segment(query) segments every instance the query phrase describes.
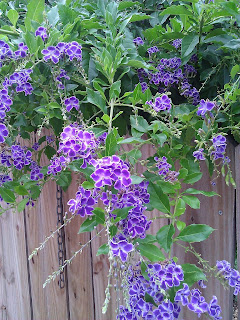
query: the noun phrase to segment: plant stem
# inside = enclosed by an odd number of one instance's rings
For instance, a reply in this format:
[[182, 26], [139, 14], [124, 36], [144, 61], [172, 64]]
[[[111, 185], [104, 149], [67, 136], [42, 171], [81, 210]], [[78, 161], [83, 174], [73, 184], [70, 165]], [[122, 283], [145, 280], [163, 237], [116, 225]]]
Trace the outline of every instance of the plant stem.
[[115, 100], [111, 99], [110, 104], [110, 118], [109, 123], [108, 134], [111, 132], [112, 126], [113, 113], [114, 107], [114, 101]]

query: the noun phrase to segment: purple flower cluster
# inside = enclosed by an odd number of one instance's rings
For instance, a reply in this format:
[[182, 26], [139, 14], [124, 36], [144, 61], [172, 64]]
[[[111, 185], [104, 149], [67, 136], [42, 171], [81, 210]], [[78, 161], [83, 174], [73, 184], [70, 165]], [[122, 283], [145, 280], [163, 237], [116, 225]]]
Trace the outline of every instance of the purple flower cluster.
[[161, 97], [157, 97], [156, 96], [154, 104], [152, 101], [147, 101], [146, 104], [150, 105], [156, 112], [165, 111], [170, 111], [171, 107], [171, 99], [165, 94], [164, 93]]
[[39, 26], [35, 32], [35, 36], [39, 36], [41, 37], [44, 42], [46, 38], [47, 40], [48, 36], [47, 31], [45, 27]]
[[78, 191], [77, 191], [75, 199], [70, 199], [67, 204], [69, 205], [69, 211], [73, 213], [79, 214], [82, 217], [88, 216], [93, 214], [92, 212], [94, 208], [94, 205], [97, 203], [99, 195], [99, 191], [97, 189], [89, 190], [82, 188], [84, 187], [79, 187]]
[[95, 168], [94, 174], [93, 172], [91, 176], [95, 183], [95, 186], [99, 188], [106, 185], [111, 186], [113, 185], [116, 190], [124, 189], [130, 186], [132, 181], [130, 177], [129, 166], [125, 163], [117, 156], [114, 155], [110, 157], [106, 157], [96, 160], [92, 159], [91, 163]]
[[13, 53], [9, 46], [5, 41], [1, 40], [0, 41], [0, 66], [2, 66], [2, 61], [4, 61], [6, 59], [11, 58], [13, 57]]
[[[12, 180], [9, 175], [4, 174], [0, 174], [0, 188], [5, 182], [9, 181], [13, 181]], [[3, 199], [0, 194], [0, 201], [4, 200]]]
[[134, 39], [133, 42], [134, 43], [138, 46], [145, 44], [144, 43], [144, 42], [141, 37], [138, 37]]
[[79, 100], [74, 96], [67, 98], [64, 100], [64, 104], [66, 105], [66, 110], [69, 112], [73, 109], [71, 108], [75, 108], [77, 111], [79, 108]]
[[222, 159], [224, 159], [224, 154], [226, 150], [227, 145], [226, 143], [226, 139], [223, 135], [219, 134], [220, 135], [214, 136], [212, 140], [214, 150], [215, 151], [211, 152], [211, 156], [213, 156], [213, 160]]
[[23, 148], [19, 145], [12, 145], [11, 148], [11, 152], [13, 164], [14, 165], [16, 169], [21, 170], [24, 166], [28, 165], [32, 162], [31, 158], [32, 154], [31, 151], [27, 150], [25, 153], [25, 148]]
[[47, 174], [51, 174], [56, 175], [60, 172], [61, 172], [63, 168], [65, 168], [68, 162], [68, 160], [63, 156], [59, 156], [61, 157], [54, 156], [50, 161], [50, 165], [48, 166], [48, 170]]
[[228, 282], [229, 286], [233, 287], [234, 289], [234, 295], [238, 295], [238, 294], [240, 290], [240, 273], [236, 270], [232, 268], [231, 269], [231, 264], [225, 260], [221, 260], [223, 261], [217, 261], [216, 265], [219, 272]]
[[156, 167], [159, 169], [158, 174], [161, 176], [163, 176], [165, 181], [174, 182], [176, 181], [179, 174], [179, 172], [173, 171], [170, 170], [170, 169], [172, 166], [167, 162], [167, 158], [165, 156], [161, 158], [155, 157], [154, 156], [154, 160], [158, 163], [156, 163]]
[[193, 152], [193, 156], [198, 160], [205, 160], [204, 150], [205, 149], [201, 148], [200, 149]]
[[182, 42], [182, 39], [175, 39], [172, 43], [173, 46], [177, 49], [181, 46]]
[[9, 78], [5, 78], [5, 80], [3, 83], [4, 88], [7, 90], [11, 87], [14, 86], [17, 93], [22, 92], [26, 93], [25, 94], [25, 96], [32, 94], [33, 88], [31, 84], [27, 81], [31, 80], [30, 74], [32, 73], [32, 69], [24, 69], [19, 72], [14, 72]]
[[30, 179], [34, 181], [39, 181], [37, 180], [43, 179], [44, 175], [42, 174], [40, 170], [42, 169], [42, 167], [38, 165], [35, 161], [32, 161], [30, 167], [31, 170], [30, 175]]
[[70, 78], [67, 74], [67, 72], [63, 69], [61, 69], [60, 72], [56, 78], [56, 82], [58, 83], [58, 88], [62, 90], [65, 88], [64, 83], [63, 85], [62, 79], [70, 80]]
[[91, 161], [93, 157], [92, 157], [97, 147], [96, 137], [92, 132], [84, 131], [77, 127], [71, 125], [64, 128], [62, 134], [61, 132], [59, 147], [58, 152], [66, 155], [69, 161], [79, 159], [83, 159], [83, 163], [82, 168], [86, 168], [87, 164]]
[[195, 77], [197, 75], [197, 71], [192, 65], [186, 64], [184, 66], [184, 76], [188, 78]]
[[180, 84], [179, 88], [180, 94], [187, 98], [191, 101], [193, 105], [198, 105], [200, 100], [200, 98], [199, 91], [189, 83], [187, 79], [185, 78]]
[[82, 59], [82, 46], [78, 43], [75, 41], [68, 43], [63, 42], [59, 42], [56, 46], [50, 46], [46, 49], [41, 50], [44, 57], [43, 57], [45, 61], [51, 60], [54, 64], [57, 64], [61, 58], [68, 57], [71, 61], [74, 59], [78, 60], [76, 61], [81, 61]]
[[160, 51], [159, 50], [157, 47], [158, 46], [154, 46], [149, 48], [148, 49], [147, 51], [149, 55], [150, 56], [155, 53]]
[[9, 133], [7, 127], [2, 123], [0, 123], [0, 143], [3, 143], [8, 135]]
[[126, 238], [122, 235], [118, 235], [118, 236], [113, 237], [112, 242], [111, 240], [110, 245], [113, 255], [116, 256], [120, 257], [120, 258], [122, 262], [126, 262], [128, 256], [128, 252], [129, 253], [134, 250], [133, 244], [128, 242]]
[[215, 106], [215, 103], [208, 100], [209, 99], [205, 100], [201, 99], [200, 102], [200, 106], [199, 106], [197, 111], [197, 115], [201, 116], [205, 116], [206, 113], [210, 113]]

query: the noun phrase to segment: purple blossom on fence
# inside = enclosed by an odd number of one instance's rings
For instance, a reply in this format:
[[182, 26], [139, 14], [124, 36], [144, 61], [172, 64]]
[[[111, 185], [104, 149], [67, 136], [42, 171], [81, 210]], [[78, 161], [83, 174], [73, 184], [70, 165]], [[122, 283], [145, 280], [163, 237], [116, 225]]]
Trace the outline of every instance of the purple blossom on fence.
[[190, 301], [188, 305], [189, 310], [190, 310], [198, 314], [198, 316], [199, 318], [201, 314], [207, 312], [208, 310], [208, 305], [204, 298], [201, 294], [201, 292], [197, 289], [193, 289], [192, 291], [191, 289]]
[[36, 152], [39, 148], [39, 143], [35, 142], [37, 143], [34, 143], [32, 146], [32, 150], [33, 148]]
[[110, 247], [114, 256], [119, 256], [122, 262], [126, 262], [127, 261], [128, 253], [129, 253], [134, 250], [133, 244], [128, 242], [124, 236], [122, 235], [118, 235], [120, 236], [115, 236], [110, 243]]
[[205, 116], [205, 114], [210, 112], [215, 107], [215, 103], [210, 101], [207, 99], [208, 100], [201, 99], [200, 102], [200, 106], [199, 106], [197, 111], [197, 115], [201, 116]]
[[193, 156], [198, 160], [205, 160], [204, 151], [203, 147], [202, 149], [201, 147], [200, 149], [193, 152]]
[[46, 140], [48, 144], [49, 144], [55, 141], [55, 139], [54, 135], [48, 135], [50, 136], [46, 135]]
[[164, 155], [162, 158], [154, 157], [154, 159], [156, 162], [156, 167], [159, 169], [158, 174], [161, 175], [166, 176], [172, 166], [167, 162], [167, 159]]
[[94, 181], [96, 187], [101, 187], [107, 185], [111, 186], [113, 185], [116, 190], [124, 189], [130, 186], [132, 181], [130, 177], [129, 166], [121, 160], [118, 156], [114, 155], [110, 157], [105, 157], [101, 159], [95, 160], [90, 161], [95, 168], [94, 174], [92, 173], [91, 177]]
[[70, 199], [67, 204], [69, 205], [69, 211], [73, 213], [79, 214], [82, 217], [88, 216], [93, 214], [92, 212], [94, 208], [94, 206], [97, 202], [99, 196], [99, 192], [95, 189], [91, 190], [87, 190], [82, 187], [79, 187], [78, 191], [77, 191], [75, 199]]
[[13, 85], [15, 86], [15, 89], [17, 93], [20, 92], [25, 92], [25, 96], [31, 94], [33, 90], [33, 88], [31, 84], [27, 81], [31, 80], [30, 74], [32, 73], [32, 69], [24, 69], [19, 72], [14, 72], [9, 78], [5, 78], [5, 82], [4, 80], [3, 85], [4, 86], [6, 90]]
[[68, 162], [68, 160], [63, 156], [59, 156], [61, 157], [54, 156], [50, 161], [50, 165], [48, 166], [48, 170], [47, 174], [50, 174], [55, 175], [62, 171], [63, 168], [65, 168]]
[[71, 108], [76, 108], [74, 109], [79, 110], [79, 100], [74, 96], [67, 98], [64, 100], [64, 102], [66, 106], [66, 110], [69, 112], [73, 109]]
[[184, 283], [183, 285], [183, 289], [180, 289], [176, 292], [175, 299], [176, 302], [182, 302], [180, 303], [184, 306], [187, 306], [189, 302], [190, 290], [188, 285]]
[[144, 42], [141, 37], [138, 37], [134, 39], [133, 42], [134, 43], [138, 46], [145, 44], [144, 43]]
[[48, 36], [47, 31], [45, 27], [40, 26], [40, 28], [39, 26], [35, 32], [35, 36], [40, 36], [44, 42], [46, 38], [47, 40]]
[[30, 179], [34, 181], [39, 181], [37, 180], [43, 179], [44, 175], [42, 174], [40, 170], [43, 168], [34, 161], [33, 160], [30, 166], [31, 171], [30, 174]]
[[223, 261], [217, 261], [216, 266], [219, 271], [224, 278], [228, 281], [229, 286], [233, 287], [234, 289], [234, 295], [238, 295], [238, 294], [240, 290], [240, 276], [239, 271], [235, 270], [236, 269], [231, 268], [231, 264], [225, 260], [221, 260]]
[[29, 165], [32, 161], [31, 157], [32, 155], [31, 151], [28, 150], [27, 149], [25, 153], [25, 149], [18, 145], [13, 145], [11, 146], [11, 150], [13, 165], [14, 165], [16, 169], [21, 170], [24, 166]]
[[213, 137], [212, 141], [214, 150], [211, 154], [213, 156], [213, 160], [222, 159], [224, 159], [224, 154], [226, 150], [227, 145], [226, 142], [226, 138], [222, 135], [220, 134], [214, 137]]
[[213, 296], [213, 298], [210, 302], [208, 308], [208, 314], [212, 317], [213, 317], [214, 320], [218, 320], [222, 319], [221, 314], [222, 311], [220, 306], [219, 306], [217, 302], [218, 302], [217, 297], [215, 296]]
[[153, 311], [154, 318], [152, 319], [161, 320], [171, 320], [178, 319], [181, 309], [179, 305], [175, 303], [174, 304], [169, 300], [166, 302], [161, 302], [163, 303], [159, 305], [158, 308]]
[[6, 154], [6, 152], [4, 149], [0, 154], [1, 163], [3, 166], [10, 167], [11, 165], [11, 161], [10, 163], [11, 158], [12, 158], [10, 154]]
[[8, 135], [9, 133], [7, 127], [2, 123], [0, 123], [0, 143], [3, 143]]

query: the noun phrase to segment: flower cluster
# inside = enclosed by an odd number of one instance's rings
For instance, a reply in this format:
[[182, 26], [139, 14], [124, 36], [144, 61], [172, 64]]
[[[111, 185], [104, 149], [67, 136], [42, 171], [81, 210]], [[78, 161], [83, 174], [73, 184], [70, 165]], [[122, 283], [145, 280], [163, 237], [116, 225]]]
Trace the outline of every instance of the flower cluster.
[[157, 46], [152, 46], [154, 47], [150, 47], [147, 51], [150, 57], [153, 53], [159, 52], [159, 48], [158, 50]]
[[67, 204], [69, 205], [69, 211], [73, 213], [79, 214], [82, 217], [88, 216], [93, 214], [92, 212], [94, 208], [94, 205], [97, 203], [99, 195], [99, 191], [97, 189], [89, 190], [82, 188], [84, 187], [79, 187], [78, 191], [77, 191], [75, 199], [70, 199]]
[[110, 243], [110, 245], [112, 252], [114, 256], [119, 256], [122, 262], [126, 262], [128, 256], [128, 252], [129, 253], [134, 250], [133, 244], [128, 242], [124, 236], [123, 235], [114, 236]]
[[144, 42], [141, 37], [138, 37], [134, 39], [133, 42], [134, 43], [138, 46], [145, 44], [144, 43]]
[[39, 181], [37, 180], [43, 179], [44, 175], [42, 174], [40, 170], [42, 169], [42, 167], [38, 165], [35, 161], [32, 161], [30, 167], [31, 170], [30, 175], [30, 179], [34, 181]]
[[[4, 174], [0, 174], [0, 188], [5, 182], [9, 181], [13, 181], [12, 180], [9, 175]], [[4, 200], [3, 199], [0, 194], [0, 201]]]
[[172, 43], [173, 46], [177, 49], [181, 46], [182, 42], [182, 39], [175, 39]]
[[101, 187], [105, 185], [111, 186], [113, 185], [116, 190], [124, 189], [130, 186], [132, 181], [130, 177], [129, 166], [125, 163], [117, 156], [114, 155], [110, 157], [105, 157], [101, 159], [96, 160], [92, 159], [91, 163], [95, 168], [94, 174], [92, 173], [91, 177], [94, 181], [96, 187]]
[[226, 142], [226, 138], [222, 135], [220, 134], [214, 137], [213, 137], [212, 141], [214, 150], [211, 154], [212, 157], [213, 155], [213, 160], [222, 159], [224, 159], [224, 154], [226, 150], [227, 145]]
[[234, 289], [234, 295], [238, 295], [238, 294], [240, 290], [240, 273], [236, 270], [232, 268], [231, 269], [231, 264], [225, 260], [221, 260], [223, 261], [217, 261], [216, 265], [217, 267], [217, 268], [221, 274], [228, 282], [229, 286], [233, 287]]
[[167, 158], [165, 156], [161, 158], [155, 157], [154, 156], [154, 160], [158, 163], [156, 163], [156, 167], [159, 169], [158, 174], [161, 176], [163, 176], [165, 181], [174, 182], [176, 181], [179, 174], [179, 172], [173, 171], [170, 170], [170, 169], [172, 166], [167, 162]]
[[6, 137], [7, 137], [9, 133], [7, 127], [2, 123], [0, 123], [0, 143], [3, 143], [4, 142]]
[[12, 145], [11, 148], [11, 152], [13, 164], [14, 165], [16, 169], [21, 170], [24, 166], [28, 165], [32, 162], [31, 158], [32, 154], [31, 151], [27, 150], [25, 153], [25, 148], [23, 148], [19, 145]]
[[204, 150], [205, 149], [201, 148], [200, 149], [193, 152], [193, 156], [198, 160], [205, 160]]
[[152, 101], [147, 101], [146, 104], [150, 105], [156, 112], [165, 111], [169, 111], [171, 108], [171, 99], [165, 94], [164, 93], [161, 97], [157, 97], [156, 96], [154, 104]]
[[57, 85], [58, 83], [58, 88], [62, 90], [65, 88], [64, 83], [63, 85], [62, 79], [70, 80], [70, 78], [67, 74], [67, 72], [63, 69], [61, 69], [59, 74], [57, 75], [56, 79]]
[[3, 83], [3, 85], [6, 90], [10, 89], [10, 87], [14, 87], [16, 91], [16, 93], [23, 92], [25, 93], [25, 96], [30, 95], [32, 94], [33, 88], [31, 84], [27, 81], [31, 80], [30, 74], [32, 73], [32, 69], [24, 69], [19, 72], [14, 72], [9, 78], [5, 78], [5, 80]]
[[41, 50], [44, 57], [43, 57], [45, 61], [51, 60], [54, 64], [57, 64], [61, 58], [68, 57], [71, 61], [74, 59], [78, 60], [76, 61], [81, 61], [82, 59], [82, 46], [78, 43], [75, 41], [68, 43], [63, 42], [59, 42], [56, 46], [50, 46], [46, 49]]
[[66, 105], [66, 110], [69, 112], [73, 109], [71, 108], [75, 108], [77, 111], [79, 108], [79, 100], [74, 96], [67, 98], [64, 100], [64, 104]]
[[35, 36], [39, 36], [41, 37], [44, 42], [46, 38], [47, 40], [48, 36], [47, 31], [45, 27], [39, 26], [35, 32]]
[[58, 173], [62, 171], [63, 168], [65, 168], [68, 161], [64, 156], [59, 156], [61, 157], [54, 156], [50, 161], [50, 165], [48, 166], [48, 170], [47, 174], [57, 175]]

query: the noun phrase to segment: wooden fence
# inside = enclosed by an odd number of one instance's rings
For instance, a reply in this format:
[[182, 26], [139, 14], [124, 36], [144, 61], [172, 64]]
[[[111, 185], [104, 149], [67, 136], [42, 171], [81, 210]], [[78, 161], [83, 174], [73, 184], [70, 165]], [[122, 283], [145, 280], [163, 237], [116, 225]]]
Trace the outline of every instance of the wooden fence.
[[[101, 255], [96, 257], [97, 248], [105, 242], [105, 235], [99, 236], [79, 255], [72, 262], [65, 270], [65, 283], [63, 288], [58, 287], [58, 279], [48, 284], [44, 290], [42, 286], [49, 274], [58, 269], [58, 255], [57, 236], [50, 240], [42, 251], [29, 262], [27, 257], [50, 233], [56, 229], [56, 184], [52, 181], [45, 186], [40, 198], [35, 207], [26, 209], [24, 213], [6, 212], [0, 218], [0, 320], [112, 320], [116, 318], [115, 311], [116, 296], [113, 289], [112, 299], [106, 314], [102, 315], [101, 311], [104, 298], [109, 264], [106, 256]], [[235, 147], [231, 144], [228, 149], [228, 154], [232, 160], [231, 164], [237, 184], [237, 192], [231, 187], [227, 187], [222, 177], [217, 178], [215, 187], [211, 184], [206, 168], [203, 168], [204, 176], [194, 187], [203, 190], [217, 192], [221, 197], [206, 198], [200, 195], [201, 209], [197, 210], [188, 209], [185, 215], [185, 223], [206, 223], [218, 230], [206, 241], [194, 246], [210, 264], [214, 265], [217, 260], [225, 259], [234, 264], [236, 248], [235, 244], [240, 244], [240, 229], [235, 226], [240, 226], [240, 146]], [[223, 310], [223, 320], [232, 320], [233, 299], [231, 290], [224, 290], [217, 280], [211, 279], [207, 285], [207, 289], [203, 290], [205, 297], [209, 301], [214, 293], [217, 297]], [[81, 217], [76, 217], [65, 229], [65, 237], [66, 257], [70, 258], [79, 247], [79, 243], [86, 243], [94, 234], [77, 234], [82, 221]], [[78, 184], [74, 176], [73, 181], [67, 192], [63, 194], [63, 202], [64, 210], [67, 211], [67, 201], [75, 196]], [[181, 247], [174, 247], [174, 254], [178, 256], [180, 262], [195, 262], [194, 257], [186, 254]], [[182, 316], [185, 320], [200, 319], [185, 310]], [[154, 222], [152, 230], [156, 231], [168, 221]], [[147, 146], [144, 151], [145, 155], [149, 155], [150, 151]], [[240, 248], [238, 248], [238, 262], [240, 267]]]

